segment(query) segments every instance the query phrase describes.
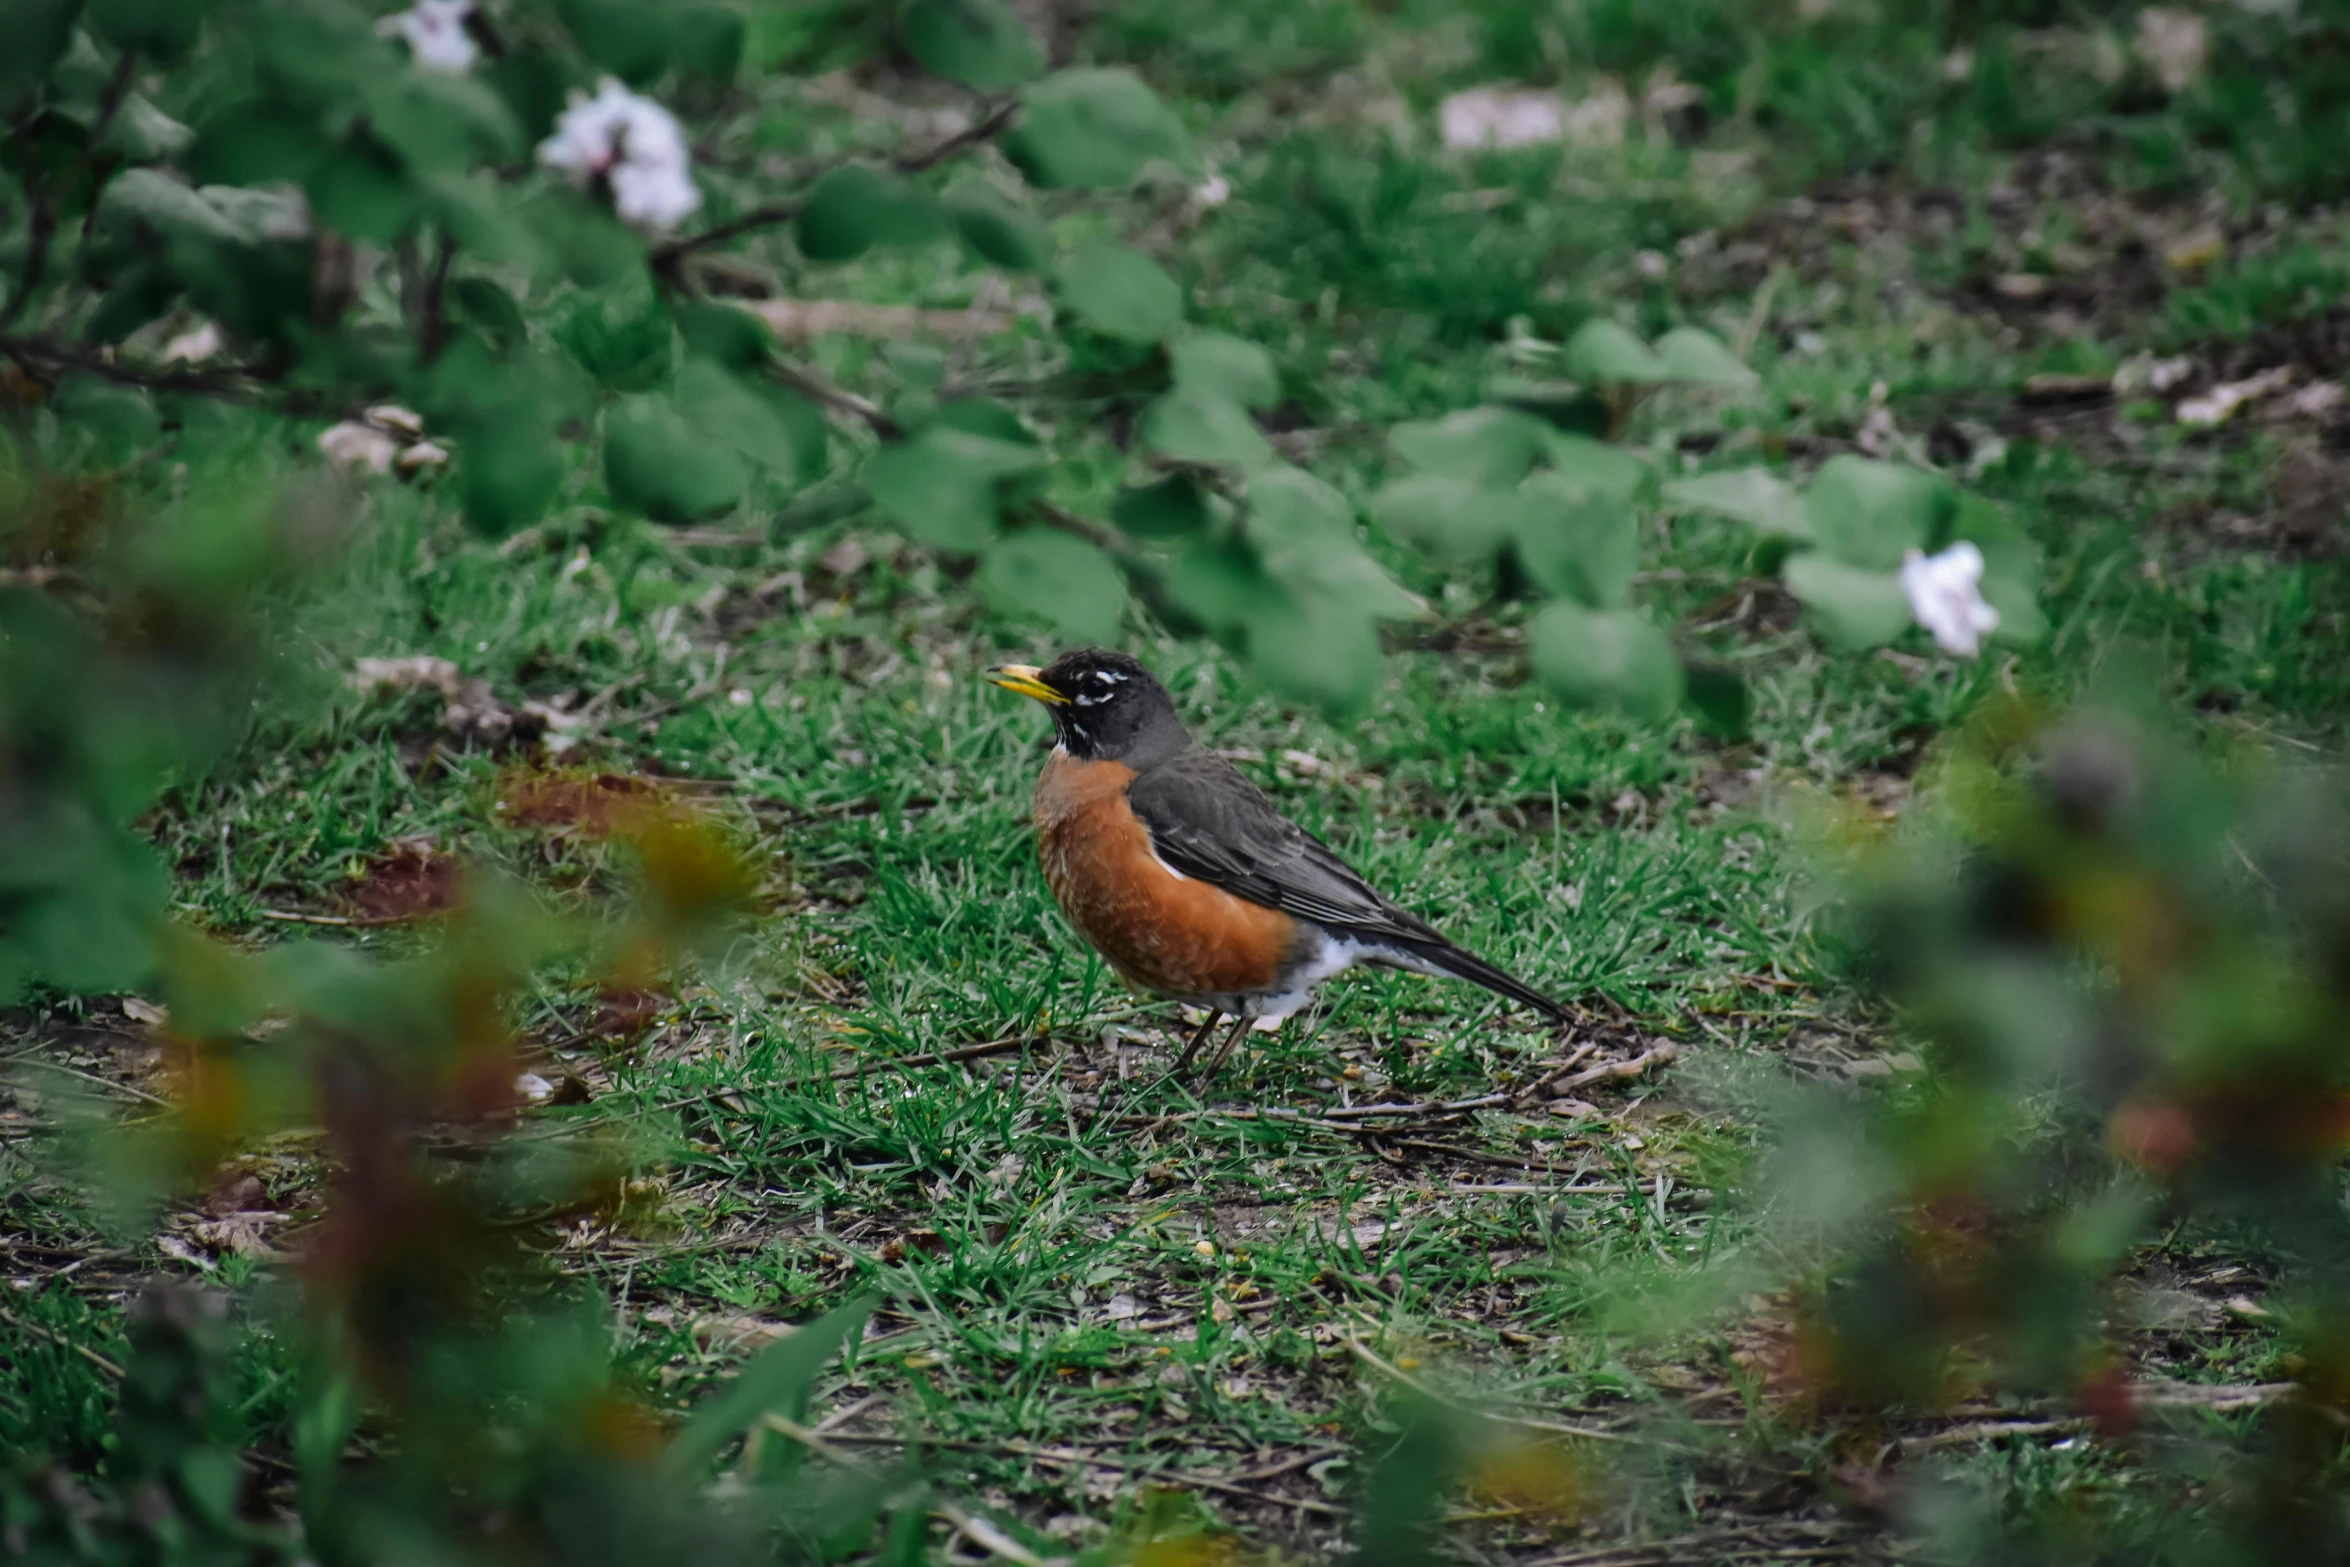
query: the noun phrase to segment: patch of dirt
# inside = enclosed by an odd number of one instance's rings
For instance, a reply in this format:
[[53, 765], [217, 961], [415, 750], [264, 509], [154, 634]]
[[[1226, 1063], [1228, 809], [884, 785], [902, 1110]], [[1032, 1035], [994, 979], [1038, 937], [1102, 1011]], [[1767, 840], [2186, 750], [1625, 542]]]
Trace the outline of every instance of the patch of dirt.
[[466, 884], [462, 863], [454, 856], [435, 848], [429, 840], [401, 841], [366, 864], [360, 877], [342, 894], [341, 901], [352, 915], [371, 923], [401, 923], [449, 912], [462, 902]]
[[608, 837], [665, 808], [670, 797], [658, 781], [640, 775], [576, 770], [526, 768], [511, 770], [500, 779], [494, 808], [507, 825], [571, 831], [592, 838]]

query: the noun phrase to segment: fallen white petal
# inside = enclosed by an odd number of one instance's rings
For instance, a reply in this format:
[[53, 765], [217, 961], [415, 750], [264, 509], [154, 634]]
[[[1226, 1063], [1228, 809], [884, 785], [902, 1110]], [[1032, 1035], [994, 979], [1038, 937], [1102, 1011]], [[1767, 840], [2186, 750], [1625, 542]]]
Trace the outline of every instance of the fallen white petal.
[[1931, 557], [1916, 549], [1907, 552], [1900, 570], [1900, 581], [1914, 617], [1946, 654], [1971, 657], [1979, 652], [1982, 637], [1999, 627], [1999, 613], [1981, 598], [1979, 586], [1986, 565], [1977, 545], [1963, 539]]

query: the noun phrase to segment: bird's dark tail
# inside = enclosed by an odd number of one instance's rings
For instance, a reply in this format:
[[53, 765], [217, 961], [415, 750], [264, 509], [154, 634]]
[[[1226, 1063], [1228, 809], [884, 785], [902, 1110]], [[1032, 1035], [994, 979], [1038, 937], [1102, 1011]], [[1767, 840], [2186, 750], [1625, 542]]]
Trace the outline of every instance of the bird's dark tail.
[[1413, 942], [1400, 955], [1416, 961], [1398, 962], [1397, 966], [1413, 967], [1427, 973], [1447, 975], [1468, 981], [1562, 1021], [1570, 1017], [1564, 1004], [1538, 991], [1475, 954], [1441, 939]]

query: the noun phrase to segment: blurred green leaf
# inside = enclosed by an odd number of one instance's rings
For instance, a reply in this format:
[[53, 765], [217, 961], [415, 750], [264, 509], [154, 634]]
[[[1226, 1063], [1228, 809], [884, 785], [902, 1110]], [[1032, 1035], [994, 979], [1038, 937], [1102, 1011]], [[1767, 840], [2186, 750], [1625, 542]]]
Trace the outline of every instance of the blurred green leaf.
[[1137, 76], [1123, 69], [1080, 69], [1058, 72], [1024, 91], [1022, 120], [1004, 140], [1005, 152], [1042, 188], [1113, 188], [1128, 185], [1152, 159], [1164, 159], [1189, 172], [1197, 169], [1197, 156], [1180, 122]]
[[1001, 484], [1008, 479], [1043, 469], [1045, 454], [1034, 445], [977, 434], [943, 424], [932, 424], [904, 441], [882, 447], [866, 464], [862, 481], [878, 508], [922, 542], [964, 553], [978, 553], [994, 535], [1002, 504]]
[[1266, 684], [1336, 714], [1359, 710], [1376, 690], [1382, 654], [1376, 626], [1364, 606], [1324, 593], [1290, 594], [1290, 602], [1250, 618], [1246, 630], [1249, 665]]
[[1353, 540], [1353, 512], [1344, 497], [1335, 488], [1304, 470], [1285, 464], [1272, 464], [1250, 474], [1245, 492], [1250, 514], [1249, 531], [1253, 539], [1294, 541], [1329, 539]]
[[556, 0], [556, 12], [576, 43], [594, 63], [631, 86], [641, 86], [660, 75], [672, 61], [672, 45], [679, 35], [672, 6], [643, 4], [640, 0]]
[[275, 98], [255, 98], [231, 105], [203, 119], [183, 166], [198, 182], [254, 186], [280, 180], [304, 183], [335, 145], [312, 117]]
[[1555, 430], [1543, 430], [1542, 445], [1558, 481], [1589, 494], [1612, 497], [1628, 504], [1644, 497], [1654, 484], [1655, 474], [1647, 462], [1630, 451], [1581, 434]]
[[1266, 409], [1279, 401], [1280, 392], [1279, 376], [1270, 354], [1256, 344], [1222, 333], [1202, 330], [1188, 333], [1167, 345], [1175, 388], [1208, 392], [1247, 409]]
[[607, 413], [604, 422], [604, 477], [615, 502], [659, 522], [682, 523], [705, 518], [733, 507], [742, 499], [751, 475], [743, 458], [699, 425], [679, 405], [657, 395], [625, 398]]
[[1259, 555], [1237, 540], [1208, 537], [1197, 540], [1179, 554], [1165, 579], [1165, 595], [1174, 609], [1193, 618], [1199, 629], [1219, 633], [1231, 633], [1253, 618], [1280, 614], [1293, 602], [1290, 596], [1264, 572]]
[[1047, 60], [1042, 45], [1002, 0], [909, 0], [901, 18], [901, 31], [909, 52], [926, 71], [984, 92], [998, 92], [1034, 78], [1044, 69]]
[[679, 5], [674, 10], [676, 33], [671, 56], [679, 66], [709, 81], [722, 84], [731, 82], [740, 68], [747, 41], [747, 24], [741, 12], [728, 4]]
[[1567, 373], [1586, 384], [1650, 385], [1673, 379], [1672, 372], [1661, 357], [1630, 330], [1612, 321], [1595, 317], [1579, 329], [1566, 343], [1562, 360]]
[[779, 388], [738, 378], [712, 360], [691, 358], [679, 372], [676, 394], [677, 410], [698, 430], [753, 465], [784, 476], [797, 484], [822, 475], [825, 460], [826, 432], [822, 416], [811, 404]]
[[409, 70], [388, 74], [372, 85], [365, 106], [370, 130], [413, 171], [465, 170], [483, 161], [516, 156], [522, 149], [521, 129], [503, 101], [488, 87], [475, 79], [446, 72]]
[[1564, 700], [1575, 705], [1616, 707], [1639, 719], [1654, 722], [1668, 716], [1683, 698], [1683, 671], [1667, 634], [1636, 612], [1625, 610], [1599, 611], [1561, 601], [1545, 608], [1528, 626], [1528, 648], [1532, 669]]
[[1639, 519], [1630, 506], [1617, 496], [1591, 493], [1552, 474], [1536, 474], [1519, 487], [1524, 503], [1515, 536], [1521, 561], [1538, 583], [1552, 593], [1568, 595], [1593, 608], [1612, 609], [1625, 606], [1639, 562]]
[[0, 5], [0, 91], [12, 91], [45, 76], [66, 52], [82, 0], [12, 0], [8, 5]]
[[2046, 616], [2033, 589], [2011, 578], [1991, 576], [1987, 573], [1979, 588], [1982, 598], [1999, 614], [1999, 625], [1989, 636], [1989, 640], [2000, 645], [2027, 648], [2037, 646], [2047, 637], [2050, 627]]
[[1422, 473], [1389, 482], [1372, 497], [1367, 510], [1386, 532], [1418, 547], [1440, 561], [1460, 565], [1488, 559], [1517, 531], [1524, 503], [1516, 492], [1479, 486], [1462, 479]]
[[523, 203], [520, 215], [540, 237], [542, 253], [556, 260], [560, 275], [588, 289], [606, 289], [637, 272], [644, 262], [644, 242], [605, 207], [566, 185], [546, 186]]
[[674, 320], [679, 333], [689, 350], [736, 372], [751, 371], [767, 363], [774, 349], [774, 334], [765, 321], [751, 312], [729, 303], [707, 301], [687, 303], [676, 308]]
[[1973, 542], [1983, 556], [1985, 587], [1996, 581], [2029, 597], [2037, 593], [2043, 574], [2043, 552], [2022, 525], [1992, 501], [1971, 493], [1960, 493], [1950, 511], [1947, 537], [1935, 538], [1927, 548], [1938, 550], [1961, 538]]
[[213, 9], [212, 0], [89, 0], [83, 15], [98, 37], [117, 48], [134, 51], [168, 65], [193, 47]]
[[750, 1361], [725, 1388], [694, 1410], [661, 1456], [664, 1470], [676, 1483], [697, 1484], [710, 1462], [763, 1415], [776, 1412], [794, 1420], [806, 1417], [808, 1399], [822, 1370], [870, 1316], [877, 1302], [864, 1297], [803, 1326]]
[[539, 519], [553, 502], [568, 471], [567, 450], [551, 428], [525, 418], [495, 417], [470, 425], [455, 449], [455, 464], [460, 496], [468, 524], [489, 537], [502, 537]]
[[1712, 333], [1693, 327], [1680, 327], [1667, 332], [1655, 343], [1655, 353], [1671, 381], [1724, 388], [1746, 387], [1758, 382], [1758, 376]]
[[1752, 696], [1748, 683], [1733, 667], [1710, 660], [1684, 659], [1685, 700], [1700, 731], [1723, 742], [1738, 743], [1751, 736]]
[[1139, 343], [1157, 343], [1174, 333], [1183, 323], [1184, 303], [1182, 287], [1153, 260], [1132, 248], [1108, 242], [1095, 242], [1073, 251], [1061, 261], [1056, 277], [1061, 302], [1079, 320], [1102, 335]]
[[848, 164], [826, 173], [813, 188], [795, 222], [794, 234], [802, 254], [812, 261], [834, 263], [850, 260], [877, 246], [918, 247], [945, 236], [947, 215], [927, 188], [901, 175], [862, 164]]
[[389, 148], [363, 132], [353, 132], [328, 151], [304, 181], [303, 189], [320, 223], [350, 237], [382, 245], [394, 244], [417, 218], [418, 201], [407, 170]]
[[1806, 511], [1812, 533], [1822, 550], [1845, 565], [1868, 571], [1888, 571], [1899, 565], [1907, 549], [1922, 548], [1939, 533], [1953, 503], [1949, 488], [1938, 478], [1905, 466], [1849, 455], [1832, 457], [1814, 478], [1806, 494]]
[[1911, 612], [1896, 572], [1874, 571], [1848, 565], [1817, 550], [1801, 550], [1789, 557], [1783, 570], [1789, 590], [1819, 617], [1827, 641], [1842, 651], [1860, 651], [1890, 643], [1911, 624]]
[[1215, 466], [1254, 467], [1274, 460], [1273, 447], [1241, 407], [1205, 391], [1178, 390], [1162, 395], [1144, 410], [1140, 427], [1141, 440], [1151, 450], [1171, 460]]
[[1112, 521], [1123, 531], [1138, 538], [1161, 539], [1196, 533], [1204, 529], [1210, 517], [1206, 496], [1194, 479], [1180, 472], [1152, 484], [1121, 488], [1111, 503]]
[[1389, 432], [1389, 444], [1399, 458], [1421, 472], [1497, 488], [1508, 488], [1524, 477], [1543, 448], [1544, 428], [1538, 420], [1517, 410], [1492, 406], [1482, 406], [1456, 412], [1440, 419], [1399, 424]]
[[1056, 530], [1032, 527], [998, 539], [986, 552], [977, 577], [982, 591], [999, 607], [1045, 620], [1069, 637], [1085, 643], [1104, 644], [1115, 639], [1129, 599], [1125, 581], [1108, 555], [1091, 543]]
[[1051, 267], [1057, 249], [1045, 225], [990, 187], [973, 183], [948, 192], [944, 208], [966, 246], [985, 262], [1013, 271], [1043, 273]]
[[1813, 540], [1812, 522], [1802, 493], [1765, 468], [1750, 468], [1668, 480], [1663, 487], [1664, 502], [1673, 509], [1706, 512], [1743, 522], [1772, 537], [1807, 543]]

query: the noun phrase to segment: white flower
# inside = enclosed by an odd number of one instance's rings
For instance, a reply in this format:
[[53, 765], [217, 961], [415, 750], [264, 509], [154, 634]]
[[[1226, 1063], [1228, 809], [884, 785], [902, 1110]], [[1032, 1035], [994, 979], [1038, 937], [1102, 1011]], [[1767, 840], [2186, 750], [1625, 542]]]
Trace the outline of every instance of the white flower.
[[586, 186], [602, 179], [610, 190], [616, 212], [625, 221], [650, 229], [667, 230], [699, 207], [702, 198], [690, 176], [690, 153], [676, 118], [658, 104], [629, 92], [617, 81], [607, 77], [592, 100], [577, 94], [556, 122], [555, 133], [537, 148], [538, 161]]
[[1220, 174], [1210, 173], [1206, 179], [1192, 190], [1191, 197], [1195, 204], [1204, 209], [1219, 208], [1230, 200], [1231, 189], [1227, 180]]
[[455, 74], [469, 73], [479, 57], [479, 48], [465, 25], [474, 8], [474, 0], [417, 0], [412, 9], [383, 18], [376, 26], [384, 36], [403, 35], [419, 68]]
[[1962, 540], [1930, 558], [1914, 547], [1906, 553], [1900, 572], [1901, 584], [1915, 619], [1947, 654], [1972, 657], [1979, 652], [1981, 637], [1999, 627], [1999, 613], [1982, 599], [1978, 588], [1986, 565], [1976, 544]]
[[1495, 87], [1481, 87], [1453, 93], [1438, 106], [1442, 144], [1451, 149], [1518, 148], [1560, 141], [1565, 133], [1565, 108], [1557, 95], [1541, 91]]

